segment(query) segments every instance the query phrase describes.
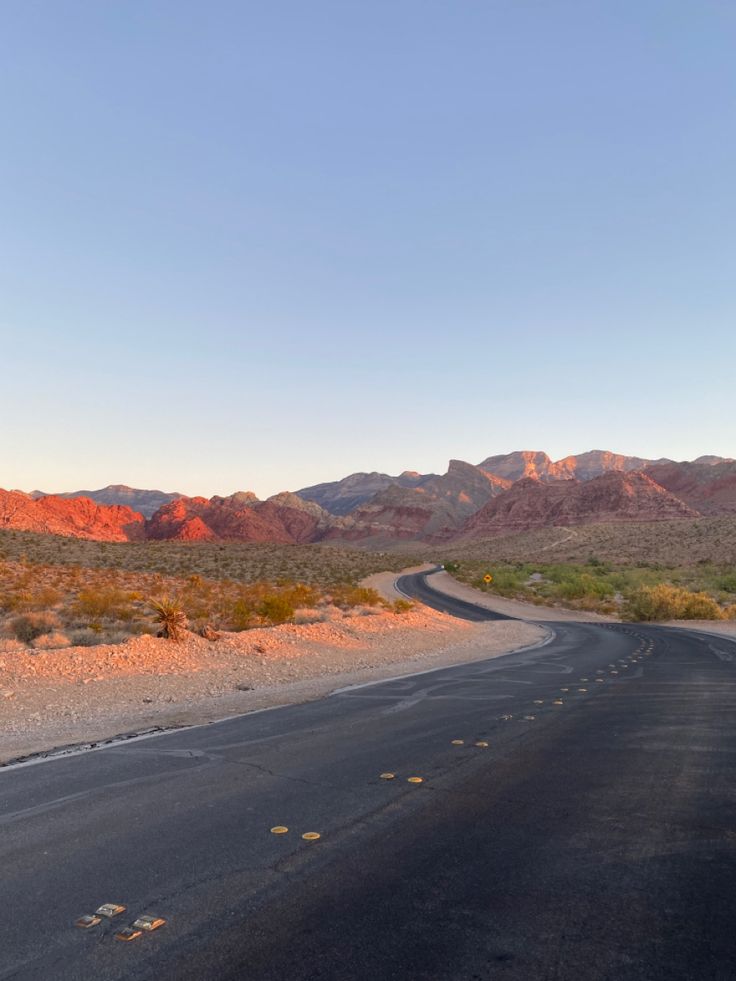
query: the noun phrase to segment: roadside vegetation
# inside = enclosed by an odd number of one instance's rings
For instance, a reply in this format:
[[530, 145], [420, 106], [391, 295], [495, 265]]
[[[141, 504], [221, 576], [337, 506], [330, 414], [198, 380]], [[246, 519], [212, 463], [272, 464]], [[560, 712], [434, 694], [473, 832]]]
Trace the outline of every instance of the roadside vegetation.
[[210, 580], [230, 580], [243, 583], [287, 579], [326, 587], [336, 584], [354, 584], [372, 573], [384, 571], [399, 571], [417, 562], [416, 554], [363, 550], [336, 545], [311, 544], [307, 545], [255, 544], [192, 542], [133, 542], [111, 543], [15, 531], [0, 531], [0, 560], [26, 562], [38, 566], [75, 566], [86, 569], [101, 569], [148, 573], [181, 578], [197, 575]]
[[649, 522], [612, 523], [569, 527], [552, 527], [498, 536], [484, 541], [467, 541], [435, 550], [448, 559], [485, 561], [487, 555], [493, 555], [497, 562], [512, 563], [533, 563], [538, 562], [585, 565], [591, 556], [618, 566], [645, 568], [655, 563], [664, 569], [698, 567], [702, 562], [718, 567], [736, 566], [736, 515], [729, 517], [719, 517]]
[[357, 581], [372, 572], [405, 567], [411, 559], [328, 547], [310, 546], [182, 545], [171, 543], [135, 545], [125, 543], [117, 545], [11, 532], [0, 534], [0, 652], [29, 647], [43, 649], [122, 642], [140, 634], [158, 634], [176, 641], [186, 628], [210, 637], [220, 630], [237, 631], [278, 624], [323, 622], [385, 610], [401, 613], [412, 606], [404, 600], [387, 604], [376, 591], [359, 586]]
[[[638, 621], [683, 619], [736, 620], [736, 568], [706, 562], [684, 567], [665, 567], [655, 564], [630, 566], [616, 565], [593, 556], [585, 563], [544, 563], [495, 561], [490, 550], [486, 559], [445, 560], [445, 567], [456, 579], [482, 590], [540, 605], [552, 605], [616, 615]], [[492, 582], [486, 584], [484, 577], [492, 574]]]

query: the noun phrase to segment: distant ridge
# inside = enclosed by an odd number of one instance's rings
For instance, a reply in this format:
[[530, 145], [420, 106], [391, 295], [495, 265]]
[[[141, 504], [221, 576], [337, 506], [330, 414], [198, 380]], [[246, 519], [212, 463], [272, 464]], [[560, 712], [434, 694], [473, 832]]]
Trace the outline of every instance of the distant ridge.
[[518, 451], [486, 457], [479, 465], [452, 459], [445, 474], [422, 474], [408, 469], [395, 476], [378, 472], [360, 472], [260, 501], [254, 493], [241, 490], [227, 497], [206, 498], [114, 485], [94, 491], [50, 495], [4, 491], [0, 500], [0, 527], [117, 541], [147, 539], [155, 540], [267, 542], [302, 544], [319, 541], [350, 541], [370, 547], [388, 547], [398, 541], [435, 542], [451, 540], [456, 536], [485, 537], [502, 532], [579, 523], [653, 521], [736, 515], [736, 460], [706, 454], [691, 462], [645, 459], [596, 449], [554, 461], [544, 451]]
[[[148, 519], [162, 506], [182, 496], [180, 493], [169, 493], [156, 490], [150, 490], [134, 488], [123, 484], [112, 484], [98, 490], [84, 490], [61, 493], [53, 496], [65, 499], [82, 497], [90, 499], [100, 504], [111, 505], [123, 505], [131, 508]], [[35, 498], [50, 496], [39, 491], [35, 491], [30, 495]]]

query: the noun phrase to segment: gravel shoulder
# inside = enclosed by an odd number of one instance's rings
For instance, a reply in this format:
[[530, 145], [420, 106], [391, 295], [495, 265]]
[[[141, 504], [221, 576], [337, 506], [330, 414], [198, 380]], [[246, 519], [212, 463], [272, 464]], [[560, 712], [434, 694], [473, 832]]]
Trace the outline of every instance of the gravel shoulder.
[[179, 644], [147, 635], [120, 644], [41, 651], [26, 649], [0, 653], [0, 762], [68, 745], [91, 742], [152, 728], [201, 724], [263, 708], [315, 699], [337, 688], [494, 656], [541, 642], [548, 634], [537, 625], [506, 621], [472, 624], [422, 607], [403, 614], [381, 611], [349, 616], [328, 622], [281, 626], [224, 634], [213, 642], [191, 634]]
[[658, 624], [662, 626], [673, 627], [680, 629], [693, 630], [704, 633], [708, 633], [717, 636], [722, 636], [736, 641], [736, 621], [691, 620], [687, 621], [669, 621]]

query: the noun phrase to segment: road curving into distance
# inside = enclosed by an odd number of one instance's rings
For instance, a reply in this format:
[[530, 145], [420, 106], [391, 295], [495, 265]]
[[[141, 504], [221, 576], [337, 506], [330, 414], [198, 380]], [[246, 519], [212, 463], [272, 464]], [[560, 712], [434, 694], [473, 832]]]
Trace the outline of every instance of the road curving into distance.
[[[736, 643], [685, 631], [628, 624], [554, 623], [551, 643], [535, 649], [342, 691], [324, 699], [29, 766], [0, 770], [0, 981], [80, 981], [90, 979], [144, 981], [273, 981], [409, 979], [421, 981], [728, 981], [736, 961], [736, 808]], [[141, 913], [165, 917], [165, 927], [126, 943], [113, 934]], [[107, 901], [128, 907], [120, 916], [84, 931], [73, 922]], [[415, 579], [401, 587], [415, 596], [428, 584]]]
[[433, 589], [428, 582], [428, 577], [442, 568], [440, 567], [424, 572], [401, 576], [396, 581], [396, 589], [409, 598], [419, 601], [436, 610], [464, 619], [476, 622], [516, 619], [504, 614], [450, 596]]

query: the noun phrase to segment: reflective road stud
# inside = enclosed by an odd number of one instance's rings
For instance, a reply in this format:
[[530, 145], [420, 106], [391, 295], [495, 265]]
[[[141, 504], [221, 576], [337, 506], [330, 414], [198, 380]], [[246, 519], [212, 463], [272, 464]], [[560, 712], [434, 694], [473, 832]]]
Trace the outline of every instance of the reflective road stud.
[[289, 829], [285, 826], [275, 826], [270, 829], [272, 834], [277, 835], [281, 835], [287, 833]]
[[138, 918], [133, 922], [132, 927], [133, 929], [142, 930], [147, 932], [151, 932], [163, 926], [167, 922], [163, 918], [144, 915]]
[[451, 744], [456, 746], [460, 746], [464, 745], [464, 740], [460, 739], [452, 739]]
[[535, 705], [541, 705], [543, 704], [543, 700], [541, 699], [537, 699], [533, 701]]
[[129, 928], [124, 928], [115, 933], [115, 939], [128, 942], [136, 939], [142, 935], [142, 931]]
[[563, 704], [563, 700], [561, 699], [555, 699], [553, 702], [554, 705], [561, 705]]
[[96, 909], [95, 914], [109, 918], [116, 916], [122, 913], [126, 910], [126, 906], [113, 903], [106, 903]]
[[395, 778], [395, 773], [389, 772], [385, 772], [380, 774], [380, 779], [387, 780], [391, 780]]
[[476, 741], [474, 746], [481, 748], [487, 748], [489, 744], [488, 743], [487, 741]]
[[77, 928], [88, 929], [97, 925], [101, 922], [101, 917], [96, 915], [83, 915], [74, 923]]
[[423, 777], [413, 776], [408, 778], [407, 777], [407, 782], [414, 784], [418, 784], [423, 782]]
[[307, 841], [315, 841], [320, 839], [321, 835], [316, 832], [307, 832], [302, 834], [302, 838]]

